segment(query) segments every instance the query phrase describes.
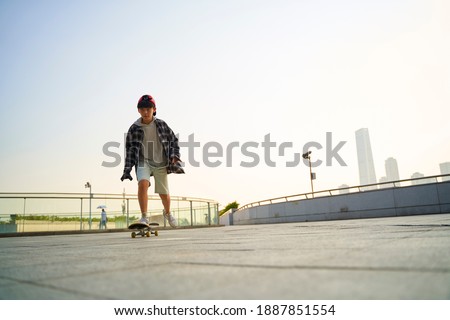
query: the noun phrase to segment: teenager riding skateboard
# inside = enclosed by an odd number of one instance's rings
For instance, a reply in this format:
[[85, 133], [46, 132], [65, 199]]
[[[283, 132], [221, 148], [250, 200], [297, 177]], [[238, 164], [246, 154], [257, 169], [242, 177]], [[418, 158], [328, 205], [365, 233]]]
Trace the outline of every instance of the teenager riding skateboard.
[[163, 120], [156, 118], [156, 106], [155, 101], [151, 95], [144, 95], [139, 100], [137, 105], [138, 111], [141, 117], [130, 126], [126, 138], [126, 148], [125, 165], [121, 181], [127, 179], [132, 180], [131, 171], [133, 167], [135, 167], [138, 184], [138, 198], [142, 216], [139, 222], [148, 224], [147, 212], [148, 210], [148, 189], [150, 185], [150, 177], [153, 176], [155, 184], [155, 193], [159, 194], [164, 208], [163, 215], [171, 227], [176, 227], [176, 221], [170, 210], [170, 198], [167, 175], [170, 173], [185, 173], [181, 166], [180, 151], [177, 138], [170, 127]]

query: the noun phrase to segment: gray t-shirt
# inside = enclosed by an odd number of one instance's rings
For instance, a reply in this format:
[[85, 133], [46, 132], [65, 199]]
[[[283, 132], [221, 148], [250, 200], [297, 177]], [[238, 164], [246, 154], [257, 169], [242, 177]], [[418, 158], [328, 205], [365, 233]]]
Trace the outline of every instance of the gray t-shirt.
[[156, 167], [165, 167], [167, 164], [167, 159], [164, 150], [163, 146], [159, 138], [157, 131], [155, 120], [154, 120], [149, 124], [143, 124], [139, 118], [136, 122], [136, 124], [141, 126], [144, 132], [143, 148], [141, 148], [140, 161], [144, 159], [148, 161], [151, 166]]

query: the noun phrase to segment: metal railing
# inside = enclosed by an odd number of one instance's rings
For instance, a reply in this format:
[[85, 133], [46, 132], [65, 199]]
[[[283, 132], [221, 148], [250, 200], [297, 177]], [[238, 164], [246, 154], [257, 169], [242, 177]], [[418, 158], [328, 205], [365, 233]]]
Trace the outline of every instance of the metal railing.
[[[57, 231], [70, 230], [94, 230], [100, 228], [101, 208], [105, 206], [108, 218], [107, 229], [120, 229], [125, 228], [133, 221], [140, 218], [140, 212], [137, 195], [124, 194], [76, 193], [20, 193], [9, 192], [0, 194], [0, 233], [21, 232]], [[213, 200], [189, 197], [171, 196], [171, 210], [178, 222], [178, 226], [200, 226], [215, 225], [219, 224], [218, 213], [218, 202]], [[159, 196], [149, 195], [149, 216], [151, 222], [157, 222], [162, 226], [167, 226], [162, 214], [162, 205]]]
[[440, 175], [416, 178], [407, 179], [395, 181], [380, 182], [380, 183], [346, 187], [305, 193], [272, 198], [254, 202], [239, 207], [238, 210], [242, 210], [247, 208], [270, 204], [292, 201], [305, 200], [311, 199], [319, 197], [333, 196], [341, 194], [346, 194], [350, 193], [371, 191], [386, 188], [394, 188], [405, 187], [420, 184], [437, 183], [439, 182], [450, 181], [450, 174], [446, 174], [444, 175]]

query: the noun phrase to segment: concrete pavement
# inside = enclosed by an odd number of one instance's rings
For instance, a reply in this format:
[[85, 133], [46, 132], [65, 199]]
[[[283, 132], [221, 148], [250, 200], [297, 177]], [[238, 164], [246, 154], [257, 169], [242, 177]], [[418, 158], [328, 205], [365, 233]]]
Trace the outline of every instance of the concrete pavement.
[[0, 299], [253, 299], [450, 299], [450, 214], [403, 217], [264, 225], [239, 226], [193, 229], [161, 230], [158, 237], [132, 239], [129, 232], [0, 238]]

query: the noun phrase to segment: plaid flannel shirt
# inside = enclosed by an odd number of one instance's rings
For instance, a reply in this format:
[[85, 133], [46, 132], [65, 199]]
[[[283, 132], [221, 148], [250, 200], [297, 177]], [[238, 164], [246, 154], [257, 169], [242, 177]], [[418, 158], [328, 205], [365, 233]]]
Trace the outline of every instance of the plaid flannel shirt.
[[[181, 169], [169, 164], [174, 158], [180, 161], [180, 149], [178, 143], [178, 139], [169, 126], [163, 120], [155, 118], [154, 120], [156, 124], [157, 132], [159, 138], [162, 144], [167, 160], [168, 158], [167, 171], [169, 173], [183, 173], [176, 171]], [[139, 161], [139, 156], [142, 145], [143, 147], [144, 131], [140, 126], [133, 124], [129, 129], [126, 138], [126, 149], [124, 173], [130, 173], [134, 165], [137, 168]]]

